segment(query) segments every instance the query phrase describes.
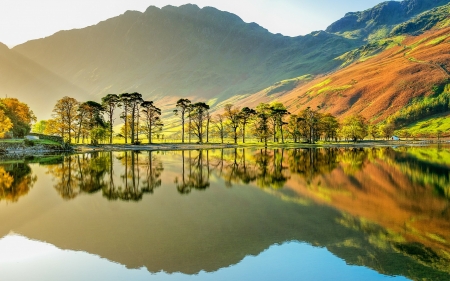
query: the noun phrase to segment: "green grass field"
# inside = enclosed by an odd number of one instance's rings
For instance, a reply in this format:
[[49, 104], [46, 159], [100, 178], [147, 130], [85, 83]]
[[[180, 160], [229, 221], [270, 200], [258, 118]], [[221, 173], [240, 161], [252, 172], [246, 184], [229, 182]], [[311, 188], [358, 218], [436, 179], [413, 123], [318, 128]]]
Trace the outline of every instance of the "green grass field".
[[[421, 120], [411, 124], [403, 129], [409, 132], [413, 136], [428, 136], [435, 137], [440, 130], [442, 136], [450, 136], [450, 113], [445, 113], [443, 114], [434, 115], [432, 116]], [[398, 134], [399, 130], [395, 132]]]

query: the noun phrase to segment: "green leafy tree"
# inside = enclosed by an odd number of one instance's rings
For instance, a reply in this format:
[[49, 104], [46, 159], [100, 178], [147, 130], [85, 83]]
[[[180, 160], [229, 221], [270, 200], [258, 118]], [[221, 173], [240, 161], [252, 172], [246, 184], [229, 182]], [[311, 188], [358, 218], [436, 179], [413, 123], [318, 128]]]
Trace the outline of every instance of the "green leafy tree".
[[362, 140], [367, 136], [368, 132], [368, 127], [366, 119], [362, 116], [358, 114], [354, 114], [356, 115], [352, 115], [345, 118], [342, 125], [343, 125], [342, 131], [344, 135], [348, 138], [352, 139], [355, 142], [359, 140]]
[[254, 131], [255, 132], [255, 136], [265, 143], [267, 146], [267, 141], [270, 135], [269, 120], [271, 116], [271, 110], [270, 105], [269, 105], [265, 103], [260, 103], [256, 108], [256, 119]]
[[253, 119], [256, 114], [256, 111], [253, 109], [248, 108], [250, 107], [244, 107], [239, 114], [239, 119], [242, 126], [242, 142], [245, 143], [246, 127], [247, 124]]

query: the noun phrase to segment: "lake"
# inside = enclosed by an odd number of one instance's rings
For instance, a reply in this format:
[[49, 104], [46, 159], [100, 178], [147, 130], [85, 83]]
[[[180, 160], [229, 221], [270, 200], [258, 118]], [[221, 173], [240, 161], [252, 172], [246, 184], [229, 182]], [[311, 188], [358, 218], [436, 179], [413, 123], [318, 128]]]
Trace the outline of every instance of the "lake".
[[450, 280], [450, 148], [445, 146], [433, 147], [286, 149], [227, 149], [180, 151], [123, 151], [49, 156], [0, 162], [0, 280], [424, 280]]

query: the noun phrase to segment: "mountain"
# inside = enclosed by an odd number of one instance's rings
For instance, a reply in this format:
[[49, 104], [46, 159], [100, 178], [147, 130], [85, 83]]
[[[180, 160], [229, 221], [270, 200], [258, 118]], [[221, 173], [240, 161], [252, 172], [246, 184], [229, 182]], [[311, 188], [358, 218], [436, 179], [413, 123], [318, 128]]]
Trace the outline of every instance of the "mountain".
[[0, 97], [14, 97], [30, 105], [31, 109], [43, 116], [49, 117], [53, 108], [54, 102], [65, 95], [72, 95], [81, 98], [88, 98], [87, 93], [80, 88], [74, 85], [38, 64], [10, 49], [5, 45], [0, 43]]
[[167, 6], [163, 8], [150, 7], [144, 12], [129, 11], [122, 15], [83, 29], [59, 32], [47, 38], [31, 41], [15, 47], [15, 51], [56, 73], [84, 90], [98, 99], [105, 94], [138, 91], [148, 98], [156, 99], [167, 96], [222, 100], [237, 94], [249, 94], [266, 87], [279, 80], [308, 73], [317, 74], [328, 71], [340, 65], [332, 59], [358, 45], [356, 41], [322, 31], [302, 37], [293, 38], [272, 34], [255, 23], [245, 23], [235, 15], [209, 7], [201, 8], [194, 5], [185, 5], [180, 7]]
[[[450, 37], [450, 27], [442, 29], [429, 31], [420, 36], [401, 37], [387, 42], [387, 49], [375, 55], [369, 52], [364, 54], [364, 49], [371, 49], [366, 46], [343, 55], [340, 59], [344, 64], [349, 55], [353, 58], [357, 54], [356, 62], [351, 64], [340, 70], [330, 74], [316, 77], [306, 76], [279, 82], [253, 95], [236, 100], [232, 100], [233, 103], [255, 106], [261, 102], [269, 102], [277, 100], [285, 104], [291, 113], [295, 113], [309, 106], [313, 108], [321, 107], [324, 112], [328, 112], [342, 118], [351, 114], [360, 113], [369, 120], [375, 122], [380, 122], [399, 115], [401, 111], [412, 108], [426, 101], [432, 104], [438, 100], [450, 78], [450, 55], [449, 51]], [[433, 112], [430, 106], [427, 111]], [[423, 116], [422, 112], [417, 118]]]
[[383, 38], [390, 34], [395, 26], [409, 20], [413, 17], [423, 12], [450, 2], [447, 0], [405, 0], [403, 1], [389, 1], [381, 3], [370, 9], [360, 12], [355, 12], [347, 13], [344, 17], [330, 25], [326, 30], [328, 32], [342, 35], [349, 38], [356, 38], [366, 40], [371, 40]]
[[[449, 0], [406, 0], [401, 2], [392, 1], [383, 3], [363, 12], [349, 13], [342, 19], [330, 25], [327, 30], [293, 38], [271, 33], [255, 23], [246, 23], [236, 15], [209, 7], [201, 8], [190, 4], [178, 7], [168, 6], [162, 8], [150, 7], [144, 12], [129, 11], [121, 15], [82, 29], [59, 32], [46, 38], [30, 41], [16, 47], [12, 50], [52, 73], [57, 73], [61, 78], [89, 95], [88, 99], [97, 100], [109, 93], [139, 92], [147, 99], [155, 100], [160, 106], [171, 111], [176, 100], [182, 98], [206, 101], [215, 107], [247, 97], [258, 102], [261, 90], [271, 87], [273, 93], [287, 93], [316, 77], [346, 68], [352, 64], [382, 53], [396, 44], [402, 44], [402, 36], [422, 33], [448, 20], [448, 8], [438, 6], [450, 2]], [[335, 113], [344, 114], [363, 95], [356, 95], [339, 105]], [[81, 100], [86, 100], [85, 96], [75, 93], [71, 96]], [[61, 90], [46, 92], [52, 96], [60, 95]], [[407, 96], [406, 100], [417, 96], [424, 96], [422, 92]], [[386, 94], [383, 98], [389, 101], [397, 98]], [[405, 103], [397, 103], [395, 109], [401, 107]], [[360, 102], [372, 102], [369, 97]], [[390, 79], [388, 75], [383, 75], [383, 80]], [[397, 82], [391, 81], [389, 88]]]

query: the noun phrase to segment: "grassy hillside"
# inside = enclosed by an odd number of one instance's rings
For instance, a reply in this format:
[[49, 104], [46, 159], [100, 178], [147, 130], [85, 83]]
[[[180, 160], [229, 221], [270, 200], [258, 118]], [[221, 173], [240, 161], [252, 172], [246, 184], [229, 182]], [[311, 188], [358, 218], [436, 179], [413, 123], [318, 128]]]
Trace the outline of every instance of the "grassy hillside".
[[[293, 89], [287, 88], [275, 95], [268, 90], [261, 91], [248, 97], [241, 97], [239, 104], [255, 106], [261, 102], [279, 101], [287, 105], [290, 112], [294, 113], [309, 106], [315, 108], [319, 106], [325, 111], [341, 117], [356, 113], [360, 113], [369, 120], [373, 122], [380, 122], [404, 109], [417, 104], [430, 104], [435, 102], [442, 94], [450, 76], [450, 53], [448, 52], [450, 44], [450, 27], [438, 29], [433, 29], [419, 36], [397, 36], [381, 40], [376, 44], [371, 44], [340, 56], [336, 60], [347, 66], [340, 70], [325, 76], [318, 76], [314, 79], [297, 84]], [[377, 46], [383, 46], [384, 50], [377, 51]]]

